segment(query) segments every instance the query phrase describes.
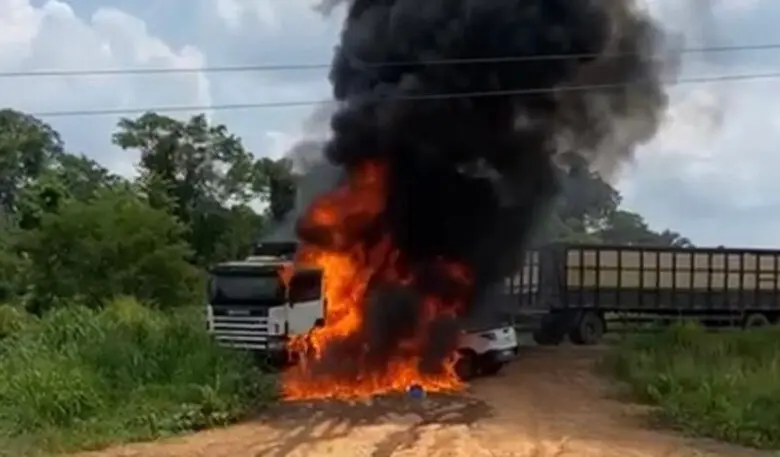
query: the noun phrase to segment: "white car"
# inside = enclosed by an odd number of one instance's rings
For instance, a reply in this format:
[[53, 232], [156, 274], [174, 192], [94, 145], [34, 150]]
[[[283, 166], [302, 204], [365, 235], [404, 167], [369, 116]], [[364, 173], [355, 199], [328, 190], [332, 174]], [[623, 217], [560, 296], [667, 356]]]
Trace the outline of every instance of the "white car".
[[468, 380], [480, 375], [495, 375], [518, 354], [518, 341], [516, 332], [513, 326], [507, 326], [495, 327], [477, 331], [473, 330], [466, 333], [460, 343], [459, 353], [460, 357], [456, 364], [456, 371], [461, 379]]

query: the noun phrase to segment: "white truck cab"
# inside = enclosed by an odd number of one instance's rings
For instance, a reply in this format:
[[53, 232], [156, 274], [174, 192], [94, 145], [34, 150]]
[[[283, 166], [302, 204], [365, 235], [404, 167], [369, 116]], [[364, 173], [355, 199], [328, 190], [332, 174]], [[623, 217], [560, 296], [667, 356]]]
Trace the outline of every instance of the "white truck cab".
[[[256, 255], [243, 260], [222, 263], [211, 268], [209, 298], [206, 311], [208, 329], [222, 346], [251, 351], [280, 364], [289, 363], [285, 345], [290, 336], [304, 334], [325, 323], [327, 304], [322, 292], [322, 271], [315, 268], [296, 268], [287, 288], [279, 273], [280, 269], [290, 265], [291, 258], [286, 255], [278, 255], [278, 248], [262, 247], [271, 250], [271, 254]], [[456, 368], [460, 377], [466, 379], [481, 375], [494, 375], [517, 354], [518, 345], [515, 329], [510, 325], [500, 325], [467, 330], [460, 341], [459, 358]]]
[[207, 328], [221, 344], [232, 348], [248, 350], [266, 356], [272, 360], [281, 362], [286, 359], [286, 342], [290, 335], [303, 334], [324, 323], [326, 305], [322, 294], [321, 271], [313, 269], [297, 269], [291, 279], [288, 288], [280, 278], [279, 269], [290, 263], [283, 258], [251, 257], [243, 261], [225, 262], [212, 268], [210, 278], [210, 298], [207, 307]]

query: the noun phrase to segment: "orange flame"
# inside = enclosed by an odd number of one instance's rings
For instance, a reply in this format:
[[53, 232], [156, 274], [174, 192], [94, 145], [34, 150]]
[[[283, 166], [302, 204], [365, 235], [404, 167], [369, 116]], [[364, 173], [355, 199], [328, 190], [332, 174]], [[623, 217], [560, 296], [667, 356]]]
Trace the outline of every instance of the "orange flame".
[[[365, 320], [365, 307], [369, 284], [374, 278], [396, 285], [408, 285], [415, 279], [404, 264], [402, 254], [387, 233], [367, 248], [367, 243], [361, 243], [359, 233], [374, 223], [383, 212], [386, 198], [385, 167], [377, 163], [368, 163], [348, 176], [346, 184], [316, 200], [302, 220], [302, 224], [327, 234], [329, 248], [304, 243], [299, 250], [297, 262], [318, 266], [323, 272], [323, 292], [326, 302], [325, 327], [316, 328], [306, 335], [296, 337], [289, 343], [289, 350], [298, 356], [298, 363], [283, 374], [283, 392], [286, 399], [293, 400], [321, 398], [357, 398], [395, 391], [403, 391], [415, 383], [428, 391], [456, 390], [464, 386], [455, 373], [456, 352], [445, 358], [436, 373], [424, 372], [419, 368], [426, 339], [427, 325], [437, 317], [458, 315], [463, 309], [463, 300], [425, 295], [422, 316], [413, 335], [402, 340], [388, 360], [387, 366], [369, 368], [361, 333]], [[317, 368], [329, 349], [346, 341], [356, 350], [342, 356], [352, 357], [359, 368], [348, 377]], [[454, 296], [465, 297], [471, 285], [468, 269], [463, 266], [441, 260], [435, 267], [462, 287], [464, 292]]]

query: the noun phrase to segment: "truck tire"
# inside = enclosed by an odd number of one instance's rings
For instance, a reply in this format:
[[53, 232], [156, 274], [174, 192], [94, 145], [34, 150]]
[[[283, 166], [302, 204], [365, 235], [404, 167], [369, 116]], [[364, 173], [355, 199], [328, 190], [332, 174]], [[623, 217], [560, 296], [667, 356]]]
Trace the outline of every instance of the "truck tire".
[[549, 313], [543, 317], [540, 324], [533, 333], [533, 339], [536, 344], [543, 346], [556, 346], [562, 343], [566, 335], [569, 319], [567, 313]]
[[477, 355], [471, 350], [461, 350], [459, 353], [459, 357], [455, 365], [455, 372], [461, 381], [468, 381], [474, 378], [477, 374]]
[[749, 313], [744, 320], [743, 326], [745, 329], [765, 327], [771, 325], [770, 320], [762, 313]]
[[576, 324], [569, 333], [570, 340], [577, 345], [595, 345], [601, 342], [603, 336], [606, 330], [606, 325], [602, 316], [595, 312], [591, 311], [583, 312]]

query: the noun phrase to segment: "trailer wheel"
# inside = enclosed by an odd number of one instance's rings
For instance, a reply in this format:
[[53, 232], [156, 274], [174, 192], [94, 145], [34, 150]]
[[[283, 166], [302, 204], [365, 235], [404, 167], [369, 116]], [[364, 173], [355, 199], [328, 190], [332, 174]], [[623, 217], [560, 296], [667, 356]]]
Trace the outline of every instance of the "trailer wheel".
[[765, 327], [771, 325], [771, 323], [767, 317], [762, 313], [751, 313], [744, 319], [743, 327], [747, 329], [750, 328], [756, 328]]
[[574, 344], [581, 345], [594, 345], [600, 342], [606, 330], [606, 326], [603, 318], [598, 314], [592, 311], [588, 311], [583, 313], [573, 329], [569, 333], [569, 337]]
[[459, 355], [455, 365], [455, 372], [461, 381], [468, 381], [475, 377], [477, 373], [477, 355], [471, 350], [461, 350], [458, 355]]

